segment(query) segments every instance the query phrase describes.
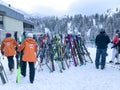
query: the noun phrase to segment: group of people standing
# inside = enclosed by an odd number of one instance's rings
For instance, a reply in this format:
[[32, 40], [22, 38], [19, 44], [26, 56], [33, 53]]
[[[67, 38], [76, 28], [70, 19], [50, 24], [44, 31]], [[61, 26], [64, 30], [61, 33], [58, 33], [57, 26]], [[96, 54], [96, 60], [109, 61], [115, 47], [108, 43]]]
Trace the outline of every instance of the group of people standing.
[[96, 69], [99, 69], [100, 65], [102, 70], [105, 68], [106, 62], [107, 51], [108, 45], [110, 42], [112, 45], [111, 47], [112, 51], [112, 56], [110, 61], [108, 62], [110, 63], [114, 63], [112, 64], [119, 65], [120, 63], [120, 34], [119, 30], [116, 30], [115, 35], [111, 41], [110, 39], [106, 32], [105, 33], [105, 29], [101, 29], [99, 34], [97, 35], [95, 39], [95, 43], [97, 47], [96, 52], [96, 56], [95, 63]]
[[[23, 34], [21, 38], [21, 40], [22, 41], [18, 42], [16, 36], [17, 32], [15, 35], [15, 38], [12, 37], [11, 33], [6, 33], [6, 37], [3, 40], [1, 46], [1, 54], [6, 56], [8, 60], [8, 67], [11, 73], [14, 69], [14, 59], [13, 61], [14, 56], [19, 57], [16, 55], [22, 55], [20, 56], [21, 58], [21, 75], [25, 77], [26, 75], [26, 66], [28, 61], [29, 67], [29, 77], [30, 83], [33, 83], [34, 82], [35, 72], [35, 65], [34, 65], [37, 60], [37, 42], [33, 38], [33, 34], [31, 33], [27, 33], [27, 35], [24, 31]], [[115, 56], [116, 58], [117, 56], [117, 60], [116, 64], [120, 64], [119, 58], [120, 56], [120, 49], [119, 30], [116, 31], [116, 34], [112, 41], [112, 42], [111, 41], [108, 35], [106, 34], [105, 29], [101, 29], [99, 34], [97, 35], [95, 39], [95, 43], [97, 47], [96, 52], [95, 65], [96, 69], [99, 69], [101, 65], [101, 67], [102, 71], [105, 67], [106, 63], [107, 49], [108, 45], [110, 42], [114, 45], [111, 47], [113, 50], [112, 59], [111, 57], [110, 63], [114, 63]]]
[[17, 54], [21, 55], [21, 61], [20, 59], [21, 63], [21, 75], [25, 77], [26, 75], [26, 66], [27, 64], [26, 65], [27, 61], [29, 65], [29, 77], [30, 83], [33, 83], [34, 81], [35, 74], [35, 70], [34, 63], [35, 63], [37, 59], [36, 56], [37, 48], [37, 44], [33, 38], [33, 34], [31, 33], [27, 33], [26, 36], [24, 32], [23, 35], [24, 33], [24, 38], [22, 42], [22, 39], [20, 43], [19, 43], [15, 40], [17, 39], [12, 38], [12, 37], [11, 33], [6, 33], [6, 35], [5, 39], [3, 39], [1, 46], [1, 51], [2, 55], [5, 55], [7, 57], [8, 61], [8, 67], [11, 73], [12, 71], [13, 73], [14, 67], [14, 59], [13, 61], [14, 55], [19, 55]]

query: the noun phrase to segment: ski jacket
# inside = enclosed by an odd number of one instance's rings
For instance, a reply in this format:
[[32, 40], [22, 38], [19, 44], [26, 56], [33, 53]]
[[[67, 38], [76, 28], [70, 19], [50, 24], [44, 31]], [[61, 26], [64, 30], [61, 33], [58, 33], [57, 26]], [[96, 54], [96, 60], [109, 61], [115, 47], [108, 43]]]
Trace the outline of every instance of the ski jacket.
[[36, 62], [37, 60], [36, 55], [37, 49], [37, 45], [34, 39], [30, 38], [25, 38], [23, 42], [21, 44], [18, 49], [18, 53], [19, 52], [23, 50], [22, 60], [26, 62]]
[[110, 40], [109, 36], [105, 33], [101, 33], [97, 35], [95, 41], [95, 43], [97, 47], [97, 49], [107, 49], [107, 46], [109, 42], [110, 44]]
[[119, 42], [119, 38], [115, 36], [112, 41], [114, 43], [118, 43]]
[[117, 45], [115, 45], [119, 42], [119, 38], [120, 37], [117, 36], [113, 37], [113, 39], [111, 43], [113, 44], [111, 48], [117, 48]]
[[15, 48], [17, 47], [17, 49], [19, 45], [18, 44], [14, 38], [10, 37], [7, 38], [6, 38], [2, 41], [1, 48], [1, 52], [4, 53], [5, 56], [14, 56], [16, 52]]

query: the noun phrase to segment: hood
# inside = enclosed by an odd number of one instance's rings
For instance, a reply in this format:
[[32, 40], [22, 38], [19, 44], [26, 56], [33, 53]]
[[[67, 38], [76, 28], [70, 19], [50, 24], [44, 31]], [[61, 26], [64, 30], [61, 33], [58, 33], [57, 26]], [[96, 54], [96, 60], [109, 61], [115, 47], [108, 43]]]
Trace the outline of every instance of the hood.
[[35, 40], [32, 38], [26, 38], [25, 41], [29, 43], [36, 44]]
[[10, 42], [14, 39], [10, 37], [6, 38], [5, 37], [4, 42]]

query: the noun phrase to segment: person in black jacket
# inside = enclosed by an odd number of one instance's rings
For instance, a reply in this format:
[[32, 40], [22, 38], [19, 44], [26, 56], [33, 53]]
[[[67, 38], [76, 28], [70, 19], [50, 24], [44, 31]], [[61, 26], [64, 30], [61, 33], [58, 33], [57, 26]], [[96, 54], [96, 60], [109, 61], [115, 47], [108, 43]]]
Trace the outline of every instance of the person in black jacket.
[[[110, 39], [109, 36], [106, 33], [104, 29], [101, 29], [99, 34], [96, 36], [96, 38], [95, 38], [95, 43], [97, 47], [97, 49], [96, 49], [96, 59], [95, 59], [95, 65], [97, 69], [99, 69], [99, 65], [101, 65], [101, 69], [104, 69], [105, 68], [105, 64], [106, 64], [107, 47], [110, 42]], [[100, 61], [100, 58], [101, 58], [101, 61]], [[101, 63], [100, 62], [101, 62]]]

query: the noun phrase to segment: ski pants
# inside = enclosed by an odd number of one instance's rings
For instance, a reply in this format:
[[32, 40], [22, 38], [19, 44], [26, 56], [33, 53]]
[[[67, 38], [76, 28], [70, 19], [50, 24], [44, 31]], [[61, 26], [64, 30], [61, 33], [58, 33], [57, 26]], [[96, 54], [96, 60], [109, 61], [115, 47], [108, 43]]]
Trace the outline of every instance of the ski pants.
[[[29, 66], [29, 76], [30, 82], [33, 82], [34, 80], [35, 75], [35, 71], [34, 62], [28, 62]], [[22, 61], [21, 69], [21, 73], [25, 78], [26, 74], [26, 70], [27, 62]]]
[[8, 63], [9, 70], [14, 69], [14, 62], [13, 57], [15, 56], [8, 56], [7, 55]]
[[95, 64], [97, 68], [98, 68], [101, 63], [101, 68], [104, 68], [106, 63], [106, 53], [107, 49], [97, 49], [96, 54]]
[[112, 56], [111, 61], [113, 61], [113, 63], [116, 57], [118, 61], [118, 58], [116, 56], [116, 54], [118, 54], [117, 48], [112, 48]]

